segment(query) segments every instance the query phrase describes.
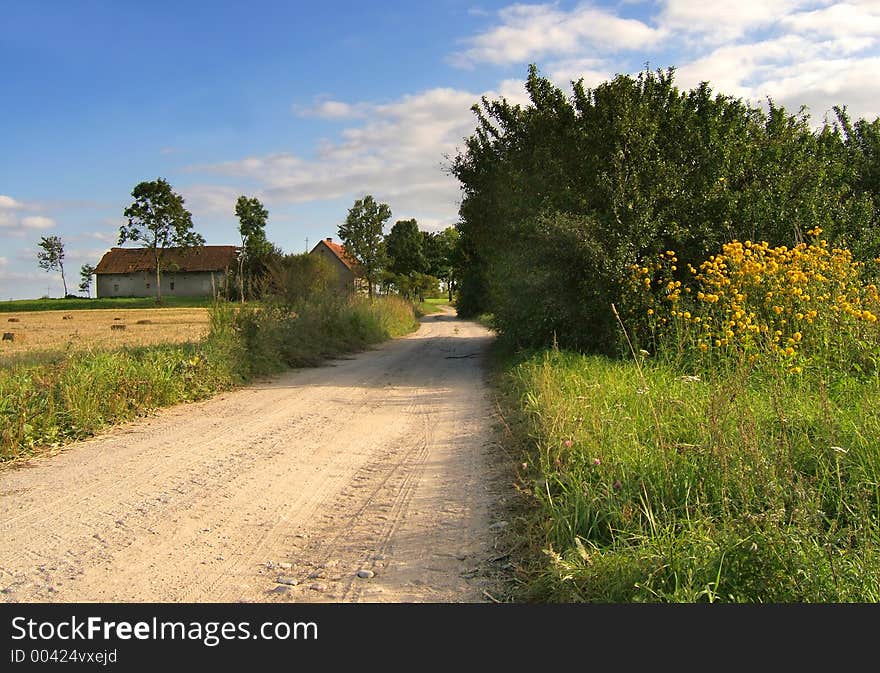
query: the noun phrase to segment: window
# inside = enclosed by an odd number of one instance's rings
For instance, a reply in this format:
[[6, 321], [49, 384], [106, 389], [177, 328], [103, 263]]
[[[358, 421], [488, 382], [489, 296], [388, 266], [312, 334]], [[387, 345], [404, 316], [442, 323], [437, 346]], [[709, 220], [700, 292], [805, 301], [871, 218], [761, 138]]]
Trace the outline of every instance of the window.
[[149, 282], [147, 282], [146, 285], [146, 289], [150, 289], [151, 286]]
[[175, 288], [175, 283], [176, 282], [172, 281], [170, 283], [170, 290], [172, 290], [172, 292]]
[[118, 292], [119, 290], [119, 286], [118, 284], [114, 284], [113, 286], [114, 292]]

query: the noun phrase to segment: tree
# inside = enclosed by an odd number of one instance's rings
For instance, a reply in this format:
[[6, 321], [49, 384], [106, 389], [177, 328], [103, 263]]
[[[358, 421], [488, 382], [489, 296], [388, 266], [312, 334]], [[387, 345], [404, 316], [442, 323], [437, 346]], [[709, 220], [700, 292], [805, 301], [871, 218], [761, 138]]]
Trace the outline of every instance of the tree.
[[123, 211], [129, 223], [121, 225], [118, 243], [122, 246], [126, 241], [139, 242], [150, 251], [155, 263], [157, 303], [161, 303], [161, 274], [166, 251], [170, 247], [186, 249], [204, 245], [204, 238], [199, 234], [194, 232], [191, 213], [184, 208], [184, 198], [172, 191], [170, 184], [161, 177], [154, 181], [145, 181], [138, 184], [132, 191], [134, 202]]
[[269, 281], [269, 291], [279, 300], [289, 307], [294, 309], [305, 302], [331, 298], [342, 293], [337, 274], [330, 261], [323, 256], [306, 253], [300, 253], [274, 257], [267, 262], [267, 273]]
[[357, 200], [349, 211], [345, 222], [338, 227], [338, 234], [349, 254], [357, 261], [368, 284], [369, 298], [373, 299], [373, 287], [380, 279], [386, 253], [383, 232], [384, 225], [391, 217], [390, 207], [383, 203], [377, 203], [371, 195], [367, 195], [362, 199]]
[[92, 277], [95, 272], [95, 266], [88, 264], [82, 264], [80, 271], [80, 275], [81, 281], [79, 287], [80, 291], [85, 293], [90, 299], [90, 289], [92, 281]]
[[37, 253], [37, 257], [39, 266], [47, 271], [60, 271], [64, 290], [64, 297], [68, 294], [63, 264], [64, 254], [64, 246], [61, 238], [56, 235], [46, 237], [41, 237], [41, 241], [38, 245], [42, 250]]
[[388, 269], [395, 274], [410, 276], [417, 273], [425, 273], [427, 269], [427, 262], [423, 250], [423, 238], [415, 219], [397, 221], [385, 239], [386, 249], [389, 260]]
[[456, 269], [460, 263], [458, 258], [459, 252], [459, 231], [454, 227], [450, 226], [443, 230], [434, 234], [424, 232], [425, 239], [423, 245], [427, 260], [427, 273], [441, 280], [446, 286], [449, 301], [453, 300], [456, 284]]
[[266, 258], [272, 251], [272, 245], [266, 238], [265, 229], [269, 212], [257, 198], [248, 198], [243, 195], [238, 198], [235, 208], [235, 213], [239, 220], [239, 231], [241, 236], [242, 244], [239, 254], [239, 279], [241, 302], [245, 302], [245, 294], [246, 278], [250, 279], [251, 291], [252, 292], [254, 276], [261, 275], [266, 272], [265, 263]]

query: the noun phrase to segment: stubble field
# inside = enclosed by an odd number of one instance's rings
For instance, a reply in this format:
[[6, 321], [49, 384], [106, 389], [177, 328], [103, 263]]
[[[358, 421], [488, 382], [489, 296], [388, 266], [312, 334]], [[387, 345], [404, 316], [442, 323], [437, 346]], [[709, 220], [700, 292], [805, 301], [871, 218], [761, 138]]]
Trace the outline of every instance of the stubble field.
[[0, 341], [0, 364], [31, 354], [118, 348], [129, 346], [145, 346], [163, 343], [180, 343], [200, 340], [209, 332], [209, 314], [207, 308], [151, 308], [147, 309], [101, 309], [66, 311], [34, 311], [5, 313], [0, 319], [3, 334], [13, 336]]

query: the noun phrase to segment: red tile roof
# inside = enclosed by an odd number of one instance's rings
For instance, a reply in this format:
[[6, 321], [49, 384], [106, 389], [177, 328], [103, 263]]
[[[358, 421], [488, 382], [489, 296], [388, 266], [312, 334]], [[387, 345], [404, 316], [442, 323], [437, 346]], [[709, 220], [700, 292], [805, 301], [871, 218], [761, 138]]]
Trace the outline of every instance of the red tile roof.
[[[202, 246], [202, 247], [183, 250], [176, 248], [166, 248], [162, 260], [163, 268], [183, 272], [223, 271], [234, 265], [237, 254], [237, 246]], [[146, 271], [155, 271], [155, 264], [151, 251], [146, 248], [120, 248], [114, 247], [103, 256], [95, 270], [95, 274], [128, 273]]]
[[358, 263], [347, 251], [343, 245], [333, 242], [332, 239], [322, 239], [316, 247], [322, 243], [328, 247], [347, 267], [357, 274], [359, 271], [359, 267]]

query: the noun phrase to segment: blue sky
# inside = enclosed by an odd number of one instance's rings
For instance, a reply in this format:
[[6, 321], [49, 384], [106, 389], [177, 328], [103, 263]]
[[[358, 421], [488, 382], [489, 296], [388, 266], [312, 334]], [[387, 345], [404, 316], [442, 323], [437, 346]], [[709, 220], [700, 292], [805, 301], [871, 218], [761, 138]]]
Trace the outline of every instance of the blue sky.
[[258, 196], [270, 210], [268, 237], [288, 252], [298, 252], [335, 232], [354, 200], [369, 192], [392, 207], [392, 220], [415, 217], [424, 229], [435, 230], [457, 221], [458, 185], [442, 168], [474, 127], [470, 106], [484, 94], [524, 102], [522, 83], [530, 62], [568, 91], [568, 81], [582, 77], [591, 86], [620, 73], [674, 65], [682, 88], [708, 80], [716, 91], [758, 102], [770, 97], [793, 110], [804, 104], [818, 123], [834, 104], [846, 104], [854, 115], [875, 118], [880, 111], [880, 3], [876, 0], [741, 0], [735, 3], [681, 0], [531, 3], [436, 0], [430, 3], [396, 2], [21, 2], [0, 3], [0, 228], [0, 300], [62, 294], [59, 276], [36, 267], [39, 236], [57, 234], [65, 241], [68, 284], [75, 288], [81, 263], [96, 263], [115, 240], [134, 185], [163, 176], [184, 197], [197, 229], [212, 245], [238, 242], [234, 205], [237, 195]]

